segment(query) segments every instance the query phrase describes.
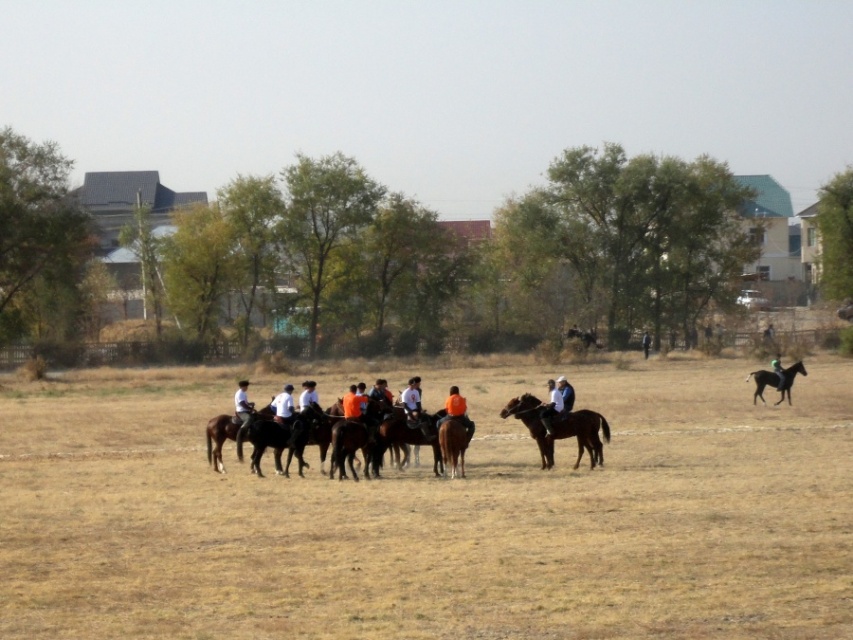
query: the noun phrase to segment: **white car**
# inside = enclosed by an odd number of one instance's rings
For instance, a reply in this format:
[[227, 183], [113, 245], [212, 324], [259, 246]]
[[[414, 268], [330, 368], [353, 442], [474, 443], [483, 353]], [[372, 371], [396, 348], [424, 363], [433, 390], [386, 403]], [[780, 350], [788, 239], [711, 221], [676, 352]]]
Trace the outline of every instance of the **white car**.
[[757, 290], [742, 290], [740, 295], [737, 299], [737, 303], [746, 307], [752, 310], [756, 309], [761, 310], [766, 310], [770, 308], [769, 300], [763, 297], [762, 293]]

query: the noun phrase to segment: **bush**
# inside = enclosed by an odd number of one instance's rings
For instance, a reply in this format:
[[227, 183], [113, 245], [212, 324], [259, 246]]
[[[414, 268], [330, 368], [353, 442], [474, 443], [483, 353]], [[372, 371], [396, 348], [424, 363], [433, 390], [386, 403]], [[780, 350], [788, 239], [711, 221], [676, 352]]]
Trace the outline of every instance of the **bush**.
[[29, 382], [45, 379], [47, 375], [47, 362], [42, 356], [34, 356], [27, 360], [18, 370], [18, 375], [25, 380]]
[[849, 357], [853, 357], [853, 326], [843, 329], [840, 333], [840, 340], [839, 353], [844, 356]]

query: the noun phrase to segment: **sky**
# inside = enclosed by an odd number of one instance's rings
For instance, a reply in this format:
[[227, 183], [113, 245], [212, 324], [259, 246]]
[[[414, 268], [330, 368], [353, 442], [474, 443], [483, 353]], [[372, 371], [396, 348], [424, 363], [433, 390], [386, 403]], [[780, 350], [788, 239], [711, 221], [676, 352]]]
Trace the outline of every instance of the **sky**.
[[770, 174], [790, 192], [795, 213], [816, 202], [818, 189], [853, 163], [853, 0], [677, 0], [520, 0], [120, 0], [0, 0], [0, 123], [35, 142], [54, 141], [74, 164], [70, 186], [79, 186], [89, 171], [159, 170], [161, 183], [175, 191], [207, 191], [210, 199], [237, 176], [277, 176], [301, 154], [316, 158], [338, 152], [355, 159], [374, 180], [427, 206], [447, 220], [486, 219], [508, 198], [545, 184], [548, 166], [567, 148], [619, 143], [630, 157], [648, 153], [691, 161], [704, 154], [726, 163], [735, 175]]

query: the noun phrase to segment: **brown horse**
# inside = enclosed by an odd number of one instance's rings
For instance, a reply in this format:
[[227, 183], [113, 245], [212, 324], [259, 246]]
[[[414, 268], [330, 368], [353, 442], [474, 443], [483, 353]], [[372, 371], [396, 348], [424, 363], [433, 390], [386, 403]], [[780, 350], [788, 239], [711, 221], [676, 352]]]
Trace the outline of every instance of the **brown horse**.
[[522, 420], [539, 447], [543, 470], [554, 468], [554, 440], [576, 436], [578, 443], [578, 458], [573, 468], [578, 469], [585, 447], [591, 458], [591, 469], [595, 468], [596, 464], [603, 465], [603, 445], [598, 435], [599, 427], [603, 430], [606, 442], [610, 442], [610, 428], [605, 418], [599, 413], [589, 410], [579, 410], [564, 416], [559, 416], [554, 419], [552, 429], [553, 437], [548, 437], [547, 432], [539, 417], [540, 401], [530, 393], [511, 399], [500, 413], [501, 418], [514, 417]]
[[[434, 474], [438, 477], [442, 476], [444, 469], [441, 457], [440, 444], [436, 436], [428, 443], [420, 428], [409, 428], [405, 413], [402, 408], [396, 407], [392, 418], [384, 421], [379, 428], [379, 436], [391, 447], [399, 447], [404, 453], [404, 460], [396, 466], [402, 471], [407, 466], [409, 454], [407, 445], [415, 445], [428, 446], [432, 448], [434, 457]], [[437, 436], [438, 431], [436, 427], [436, 423], [439, 416], [433, 415], [428, 416], [430, 423], [430, 431]]]
[[[208, 462], [212, 465], [215, 472], [226, 473], [222, 457], [222, 450], [226, 439], [236, 441], [238, 432], [242, 423], [240, 422], [235, 423], [236, 416], [221, 414], [211, 419], [207, 424], [206, 431]], [[274, 411], [268, 405], [258, 411], [257, 415], [266, 417], [274, 415]], [[242, 454], [238, 458], [242, 462]]]
[[332, 428], [332, 457], [329, 478], [334, 479], [336, 469], [339, 475], [339, 480], [348, 479], [345, 466], [348, 462], [354, 481], [360, 481], [354, 466], [355, 454], [360, 450], [364, 453], [365, 459], [364, 470], [365, 478], [369, 480], [371, 476], [371, 467], [376, 478], [380, 477], [379, 470], [384, 452], [384, 443], [379, 439], [374, 443], [369, 442], [368, 426], [359, 421], [345, 419], [336, 422]]
[[465, 479], [465, 452], [473, 435], [473, 430], [469, 433], [462, 422], [452, 419], [441, 425], [438, 438], [440, 445], [446, 477], [448, 465], [450, 469], [450, 478], [460, 477], [459, 468], [461, 460], [461, 477]]
[[[778, 387], [779, 377], [776, 372], [764, 370], [761, 370], [750, 373], [746, 380], [749, 381], [750, 377], [754, 377], [757, 386], [754, 396], [754, 405], [757, 404], [757, 398], [761, 398], [763, 402], [766, 406], [766, 402], [763, 397], [763, 392], [766, 386]], [[783, 370], [784, 383], [781, 392], [780, 400], [773, 405], [776, 406], [783, 402], [787, 392], [789, 407], [791, 404], [791, 388], [795, 380], [797, 374], [800, 373], [804, 376], [808, 375], [802, 361], [798, 361], [793, 365]]]

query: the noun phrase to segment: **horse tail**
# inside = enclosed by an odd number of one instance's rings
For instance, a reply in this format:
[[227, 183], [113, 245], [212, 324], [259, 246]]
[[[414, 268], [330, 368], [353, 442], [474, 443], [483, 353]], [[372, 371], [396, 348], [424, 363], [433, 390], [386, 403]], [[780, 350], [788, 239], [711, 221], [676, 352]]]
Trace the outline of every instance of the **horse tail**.
[[601, 424], [605, 439], [605, 441], [609, 443], [611, 439], [610, 427], [607, 421], [604, 417], [599, 414], [601, 419]]
[[753, 372], [748, 375], [748, 376], [745, 380], [745, 382], [749, 382], [750, 378], [757, 372]]
[[212, 439], [209, 428], [206, 432], [207, 450], [207, 455], [209, 464], [213, 465], [213, 456], [212, 449], [213, 451]]
[[235, 437], [236, 443], [237, 455], [240, 462], [244, 462], [243, 451], [243, 428], [242, 426], [237, 430], [236, 439]]

